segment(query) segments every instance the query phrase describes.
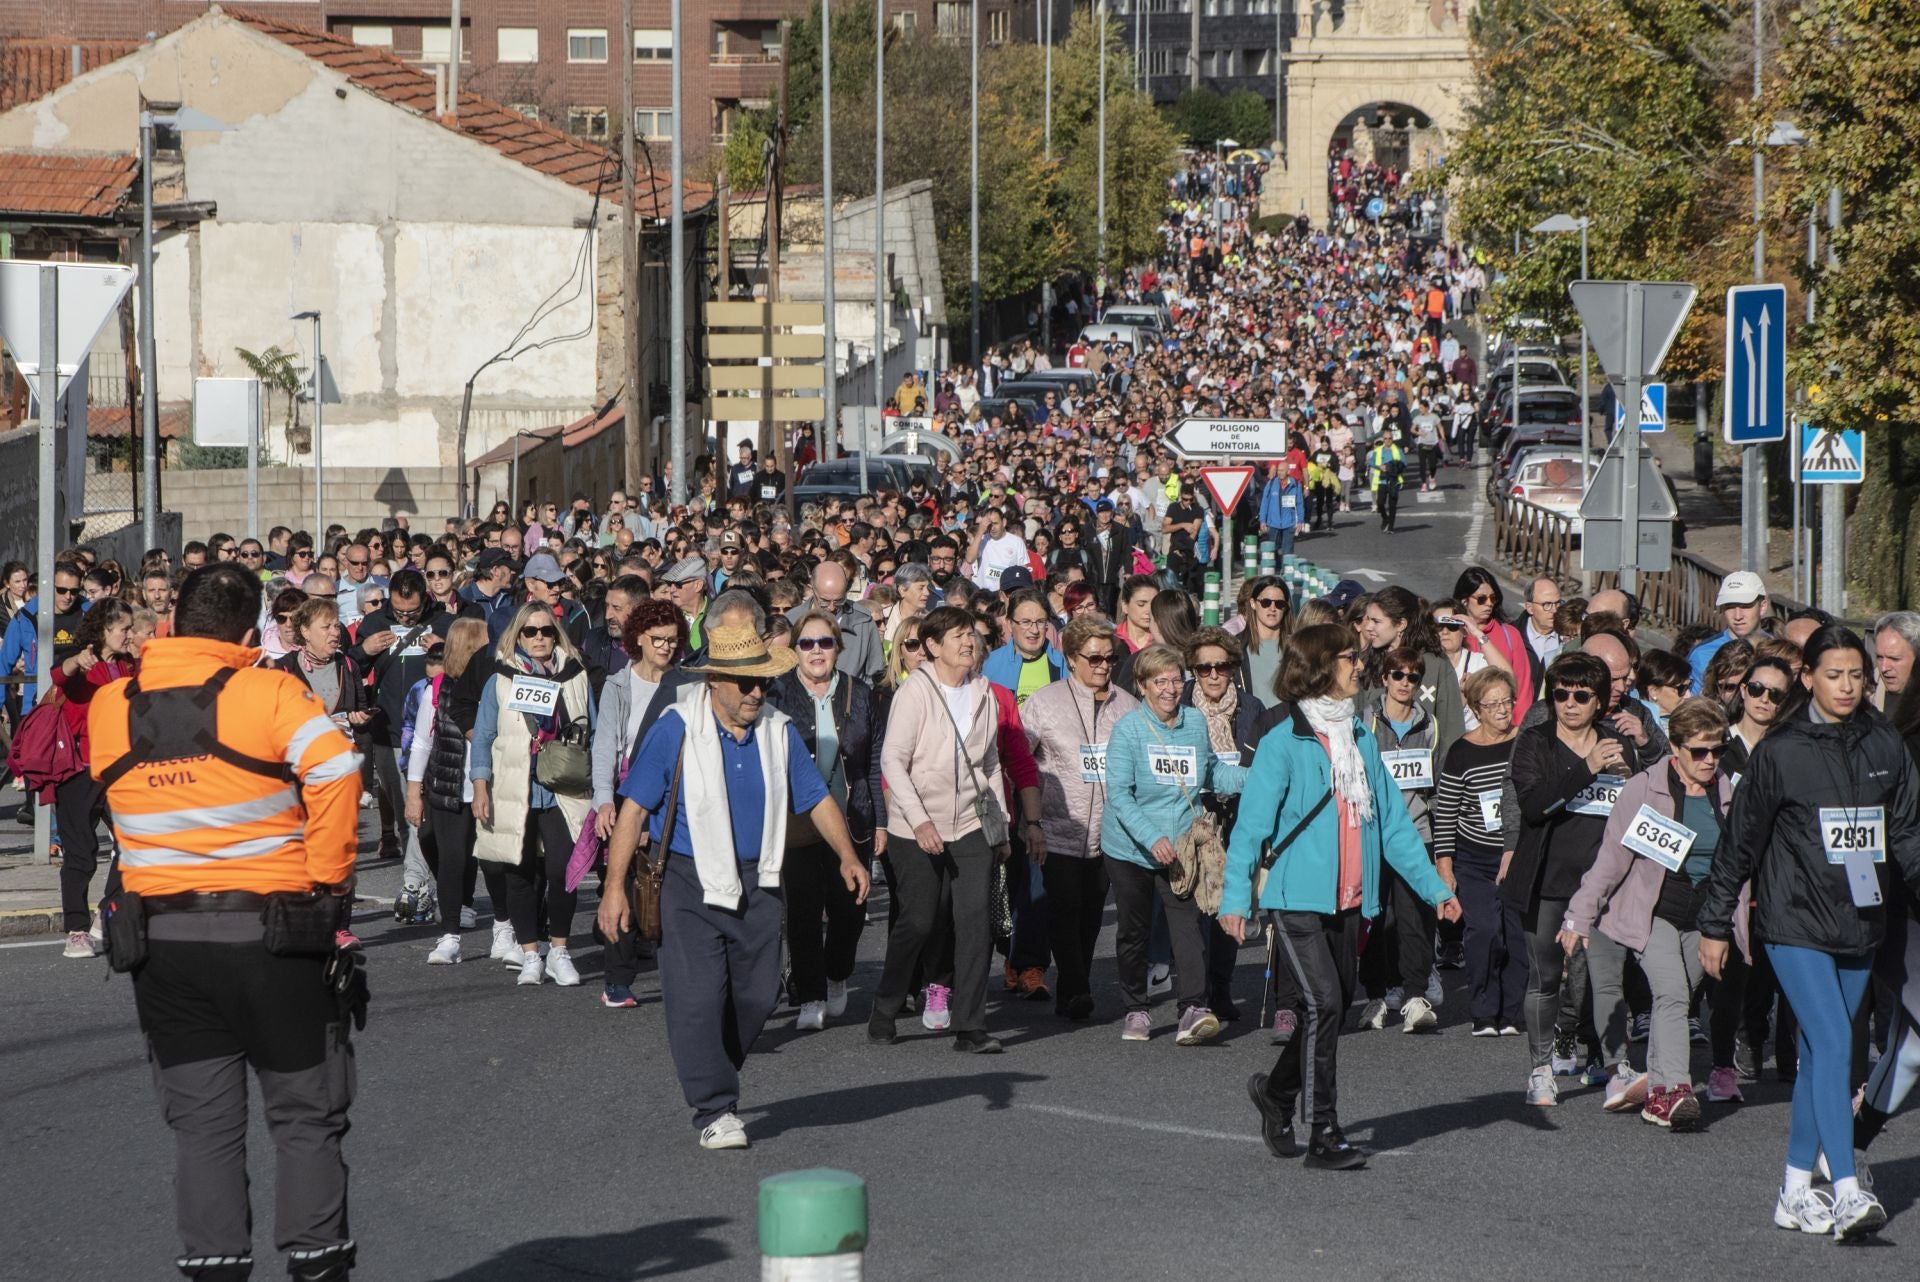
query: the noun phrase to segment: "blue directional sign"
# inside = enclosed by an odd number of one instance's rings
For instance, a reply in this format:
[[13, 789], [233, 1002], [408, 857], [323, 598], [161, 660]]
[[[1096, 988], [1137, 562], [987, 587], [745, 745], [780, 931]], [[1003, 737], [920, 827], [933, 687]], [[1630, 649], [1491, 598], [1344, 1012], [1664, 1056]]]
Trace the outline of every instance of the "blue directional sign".
[[1724, 440], [1733, 446], [1785, 440], [1788, 429], [1785, 377], [1786, 288], [1781, 284], [1735, 286], [1728, 290], [1726, 310]]
[[[1664, 433], [1667, 429], [1667, 414], [1666, 387], [1664, 383], [1656, 382], [1643, 385], [1640, 424], [1641, 433]], [[1618, 431], [1624, 424], [1624, 412], [1616, 399], [1614, 410], [1614, 430]]]
[[1378, 221], [1383, 215], [1385, 211], [1384, 201], [1377, 197], [1370, 200], [1365, 207], [1365, 216], [1371, 221]]
[[1814, 484], [1860, 484], [1864, 479], [1864, 438], [1860, 431], [1831, 431], [1803, 423], [1800, 427], [1800, 478], [1802, 482]]

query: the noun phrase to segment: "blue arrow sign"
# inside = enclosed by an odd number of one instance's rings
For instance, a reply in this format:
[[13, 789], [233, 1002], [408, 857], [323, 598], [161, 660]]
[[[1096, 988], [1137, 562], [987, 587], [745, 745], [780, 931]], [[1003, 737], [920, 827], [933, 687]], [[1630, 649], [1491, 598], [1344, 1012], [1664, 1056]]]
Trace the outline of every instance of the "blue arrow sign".
[[1786, 439], [1785, 340], [1786, 290], [1782, 284], [1735, 286], [1728, 290], [1726, 311], [1724, 440], [1733, 445], [1745, 445]]
[[[1640, 428], [1643, 433], [1664, 433], [1667, 429], [1666, 384], [1658, 382], [1643, 385], [1640, 421]], [[1624, 412], [1616, 398], [1613, 421], [1614, 430], [1618, 431], [1624, 424]]]
[[1864, 437], [1860, 431], [1831, 432], [1821, 428], [1804, 424], [1800, 426], [1801, 482], [1815, 484], [1860, 484], [1864, 479]]

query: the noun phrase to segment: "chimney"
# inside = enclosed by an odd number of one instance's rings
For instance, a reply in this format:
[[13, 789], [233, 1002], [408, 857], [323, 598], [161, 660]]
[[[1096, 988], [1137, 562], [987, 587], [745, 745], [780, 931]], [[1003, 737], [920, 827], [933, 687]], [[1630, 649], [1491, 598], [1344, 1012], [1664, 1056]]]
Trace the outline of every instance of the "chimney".
[[81, 44], [75, 43], [71, 48], [71, 77], [76, 79], [82, 74], [83, 66], [83, 52]]

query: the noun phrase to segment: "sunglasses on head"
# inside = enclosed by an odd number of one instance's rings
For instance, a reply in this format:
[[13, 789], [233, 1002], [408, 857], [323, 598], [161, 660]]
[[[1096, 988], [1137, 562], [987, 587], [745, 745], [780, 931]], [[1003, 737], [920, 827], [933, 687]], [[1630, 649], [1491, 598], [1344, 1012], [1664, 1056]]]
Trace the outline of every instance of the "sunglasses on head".
[[1777, 706], [1783, 704], [1787, 695], [1786, 690], [1773, 688], [1755, 680], [1749, 680], [1744, 683], [1744, 690], [1747, 696], [1753, 698], [1763, 698]]
[[1584, 689], [1568, 688], [1563, 687], [1552, 691], [1551, 696], [1554, 702], [1559, 703], [1571, 702], [1579, 706], [1585, 706], [1593, 702], [1596, 697], [1592, 691]]
[[522, 628], [522, 636], [528, 638], [534, 638], [557, 639], [559, 634], [557, 627], [550, 625], [529, 625]]
[[1695, 762], [1720, 758], [1726, 751], [1728, 746], [1724, 743], [1703, 746], [1687, 745], [1685, 749]]
[[837, 642], [830, 636], [817, 636], [813, 637], [796, 638], [792, 643], [793, 647], [799, 651], [807, 652], [819, 650], [830, 650], [835, 648]]

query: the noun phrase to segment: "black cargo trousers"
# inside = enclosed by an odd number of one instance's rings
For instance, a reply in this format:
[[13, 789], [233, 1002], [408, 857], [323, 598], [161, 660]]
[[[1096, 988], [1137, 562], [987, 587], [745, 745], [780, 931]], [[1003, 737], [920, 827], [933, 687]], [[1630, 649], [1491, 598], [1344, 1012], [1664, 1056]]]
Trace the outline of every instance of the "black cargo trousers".
[[252, 1273], [252, 1220], [247, 1173], [248, 1069], [254, 1069], [276, 1155], [275, 1239], [295, 1279], [345, 1279], [355, 1253], [348, 1226], [347, 1169], [341, 1153], [355, 1081], [349, 1019], [324, 981], [325, 957], [276, 957], [265, 950], [259, 912], [171, 912], [149, 918], [148, 958], [133, 974], [136, 1005], [166, 1122], [175, 1136], [174, 1196], [182, 1253], [175, 1263], [184, 1276], [209, 1282], [241, 1282]]

